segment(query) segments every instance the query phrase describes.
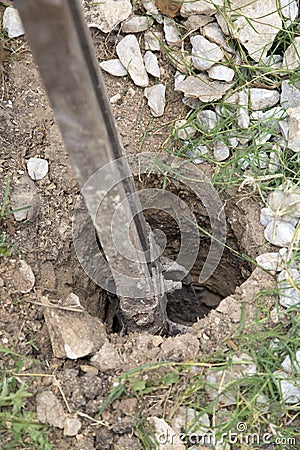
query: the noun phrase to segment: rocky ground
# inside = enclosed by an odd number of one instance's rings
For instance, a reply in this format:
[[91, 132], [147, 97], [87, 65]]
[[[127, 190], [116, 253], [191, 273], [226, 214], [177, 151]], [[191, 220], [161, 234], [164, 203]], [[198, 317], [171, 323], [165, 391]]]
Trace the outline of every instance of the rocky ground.
[[[151, 1], [107, 0], [101, 3], [86, 1], [82, 4], [125, 151], [129, 155], [138, 188], [169, 189], [176, 197], [186, 201], [200, 228], [210, 232], [210, 210], [204, 208], [191, 180], [184, 180], [165, 162], [172, 154], [200, 169], [211, 181], [225, 210], [227, 233], [226, 247], [217, 269], [205, 283], [199, 283], [199, 276], [209, 252], [210, 238], [202, 233], [201, 246], [191, 273], [199, 304], [191, 313], [183, 296], [169, 302], [169, 314], [176, 322], [189, 326], [186, 334], [171, 337], [135, 335], [123, 336], [105, 292], [90, 279], [78, 261], [72, 239], [72, 217], [78, 201], [79, 189], [16, 10], [10, 2], [0, 2], [2, 30], [0, 36], [1, 128], [0, 297], [0, 365], [3, 376], [0, 399], [0, 448], [75, 449], [180, 449], [297, 448], [297, 433], [300, 396], [299, 305], [299, 264], [298, 257], [300, 202], [299, 174], [300, 124], [300, 48], [299, 5], [296, 0], [256, 0], [252, 3], [222, 0], [185, 2], [164, 0]], [[165, 257], [176, 259], [181, 243], [177, 223], [167, 215], [153, 209], [147, 218], [153, 228], [160, 228], [168, 236]], [[229, 431], [247, 432], [272, 436], [260, 443], [229, 440]], [[156, 166], [143, 171], [134, 158], [145, 151], [156, 156]], [[206, 433], [217, 436], [215, 442], [201, 439]], [[22, 397], [22, 388], [32, 396]]]

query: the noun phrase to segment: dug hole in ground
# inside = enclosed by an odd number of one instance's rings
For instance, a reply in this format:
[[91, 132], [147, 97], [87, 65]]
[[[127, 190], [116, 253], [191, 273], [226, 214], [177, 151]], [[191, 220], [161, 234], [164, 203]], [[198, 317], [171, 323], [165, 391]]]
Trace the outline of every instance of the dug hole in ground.
[[[226, 246], [221, 260], [213, 274], [202, 286], [197, 280], [208, 253], [211, 240], [201, 234], [199, 253], [190, 273], [199, 303], [191, 305], [184, 298], [173, 297], [168, 306], [168, 315], [175, 322], [188, 325], [187, 334], [169, 337], [145, 335], [119, 335], [120, 328], [106, 293], [89, 278], [78, 261], [73, 243], [72, 218], [78, 201], [79, 189], [25, 38], [5, 40], [13, 54], [3, 64], [1, 122], [1, 160], [2, 200], [8, 190], [7, 211], [31, 206], [31, 208], [2, 216], [0, 273], [1, 291], [0, 368], [8, 390], [0, 398], [1, 436], [2, 448], [79, 449], [200, 449], [205, 448], [238, 449], [247, 444], [230, 441], [228, 433], [250, 416], [249, 431], [271, 432], [273, 423], [273, 437], [281, 436], [281, 448], [287, 448], [280, 430], [298, 426], [297, 401], [284, 404], [273, 373], [279, 370], [288, 372], [296, 391], [299, 368], [286, 359], [297, 347], [297, 312], [293, 321], [278, 302], [278, 291], [274, 271], [260, 269], [254, 259], [259, 255], [279, 250], [266, 241], [260, 219], [262, 204], [260, 195], [249, 188], [220, 189], [219, 195], [226, 215]], [[184, 202], [195, 215], [200, 230], [209, 230], [210, 222], [206, 209], [187, 184], [170, 175], [165, 186], [165, 176], [152, 172], [141, 174], [133, 156], [146, 150], [161, 159], [160, 152], [166, 141], [170, 140], [170, 125], [183, 115], [182, 94], [174, 91], [168, 80], [176, 72], [162, 53], [161, 58], [169, 98], [163, 118], [152, 118], [141, 89], [126, 77], [117, 79], [105, 73], [105, 81], [126, 153], [131, 156], [137, 189], [167, 189]], [[180, 230], [171, 212], [150, 208], [145, 216], [153, 229], [161, 229], [167, 237], [165, 256], [175, 260], [181, 245]], [[113, 57], [116, 36], [92, 30], [98, 54]], [[42, 178], [30, 177], [29, 158], [41, 158], [49, 164]], [[10, 393], [20, 394], [21, 387], [32, 396], [24, 397], [19, 407], [7, 399]], [[214, 164], [207, 160], [200, 167], [209, 179], [214, 175]], [[216, 441], [201, 441], [203, 434], [215, 435], [218, 430]], [[258, 352], [261, 359], [257, 360], [256, 351], [265, 338], [268, 345]], [[173, 148], [176, 155], [183, 143], [176, 141]], [[263, 365], [273, 354], [278, 355], [267, 367]], [[268, 383], [258, 372], [270, 372]], [[247, 448], [255, 448], [256, 442], [249, 440]], [[271, 437], [264, 448], [273, 449]], [[25, 426], [19, 431], [20, 416]], [[222, 443], [222, 430], [227, 436]]]

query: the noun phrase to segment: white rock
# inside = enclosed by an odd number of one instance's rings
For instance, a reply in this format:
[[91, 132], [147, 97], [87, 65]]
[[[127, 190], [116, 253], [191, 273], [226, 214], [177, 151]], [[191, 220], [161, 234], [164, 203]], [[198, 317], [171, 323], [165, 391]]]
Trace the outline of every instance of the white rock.
[[250, 123], [250, 119], [248, 109], [248, 100], [249, 100], [248, 96], [248, 92], [244, 90], [242, 90], [239, 94], [239, 106], [237, 112], [237, 123], [240, 128], [244, 129], [248, 129]]
[[122, 22], [121, 28], [122, 32], [127, 33], [137, 33], [148, 30], [152, 25], [154, 21], [152, 17], [146, 16], [133, 15], [127, 19]]
[[224, 55], [222, 51], [218, 45], [212, 43], [201, 35], [198, 35], [191, 38], [192, 48], [192, 59], [194, 67], [199, 70], [206, 70], [212, 67], [216, 63], [222, 60]]
[[145, 89], [144, 94], [148, 101], [148, 105], [150, 109], [151, 113], [154, 117], [159, 117], [163, 115], [165, 106], [165, 93], [166, 89], [164, 85], [160, 84], [159, 84], [146, 88]]
[[179, 87], [180, 83], [186, 79], [186, 75], [178, 71], [176, 71], [174, 79], [174, 89], [177, 90], [178, 90], [178, 85]]
[[16, 221], [33, 220], [37, 217], [40, 205], [40, 200], [35, 183], [25, 174], [20, 177], [20, 178], [13, 187], [11, 195], [11, 206], [14, 211], [13, 215]]
[[280, 96], [278, 91], [274, 90], [265, 89], [259, 88], [250, 88], [249, 90], [249, 94], [250, 106], [252, 110], [261, 110], [273, 107], [275, 105], [279, 102]]
[[181, 37], [176, 26], [175, 25], [175, 21], [172, 19], [168, 17], [164, 17], [163, 27], [164, 29], [165, 38], [168, 45], [173, 46], [178, 43], [180, 47], [181, 42], [179, 42], [181, 38]]
[[281, 271], [277, 279], [278, 283], [280, 303], [283, 307], [288, 308], [292, 306], [300, 305], [300, 295], [299, 290], [294, 287], [300, 285], [300, 275], [297, 269], [289, 268], [289, 269]]
[[212, 17], [205, 15], [192, 15], [188, 17], [186, 21], [183, 22], [183, 26], [189, 31], [192, 30], [196, 30], [203, 27], [204, 26], [210, 22], [214, 21], [213, 17]]
[[[103, 344], [106, 338], [106, 333], [104, 324], [96, 317], [90, 315], [84, 311], [71, 311], [45, 307], [44, 312], [45, 321], [49, 332], [53, 353], [56, 358], [68, 358], [73, 360], [84, 357], [98, 350]], [[46, 298], [42, 297], [42, 301], [45, 302]]]
[[250, 118], [248, 113], [248, 109], [247, 109], [243, 107], [239, 107], [237, 113], [237, 122], [238, 126], [242, 129], [248, 129], [250, 124]]
[[218, 99], [222, 98], [225, 93], [232, 87], [232, 83], [228, 83], [217, 81], [211, 81], [206, 75], [202, 74], [196, 77], [194, 76], [189, 76], [184, 80], [179, 83], [176, 90], [183, 91], [186, 97], [195, 97], [199, 98], [202, 102], [211, 102]]
[[189, 407], [185, 408], [180, 406], [176, 412], [173, 418], [172, 417], [171, 425], [174, 431], [179, 434], [189, 429], [189, 433], [196, 436], [200, 436], [207, 435], [209, 431], [210, 425], [210, 421], [209, 417], [207, 413], [201, 414], [194, 409]]
[[109, 33], [111, 31], [121, 22], [129, 17], [131, 13], [132, 9], [131, 0], [118, 0], [116, 5], [116, 0], [103, 0], [100, 2], [96, 2], [91, 9], [87, 11], [85, 15], [89, 26], [97, 27], [98, 28], [105, 33]]
[[296, 370], [299, 374], [300, 372], [300, 350], [296, 351], [295, 360], [291, 361], [290, 355], [287, 355], [283, 362], [282, 362], [281, 366], [284, 371], [292, 373]]
[[299, 402], [300, 400], [300, 382], [296, 380], [291, 380], [287, 379], [285, 380], [281, 380], [280, 382], [281, 386], [281, 390], [283, 399], [286, 404], [294, 404]]
[[44, 178], [47, 175], [48, 171], [48, 161], [44, 159], [38, 158], [33, 157], [28, 160], [27, 165], [28, 174], [32, 180], [40, 180]]
[[217, 123], [217, 116], [215, 112], [211, 110], [203, 110], [198, 113], [196, 117], [197, 121], [202, 129], [209, 132], [213, 130], [216, 127]]
[[144, 65], [143, 60], [137, 38], [134, 34], [130, 34], [126, 36], [117, 44], [116, 49], [117, 54], [121, 62], [128, 72], [134, 83], [138, 86], [144, 87], [149, 84], [149, 79]]
[[91, 364], [98, 369], [103, 372], [117, 369], [121, 367], [122, 363], [121, 358], [118, 352], [111, 342], [106, 340], [101, 348], [98, 352], [94, 354], [90, 360]]
[[197, 132], [193, 127], [186, 125], [189, 122], [185, 119], [180, 119], [182, 120], [177, 120], [175, 123], [175, 129], [177, 133], [178, 138], [184, 140], [188, 139], [186, 138], [191, 138], [195, 136], [196, 132]]
[[269, 208], [274, 212], [272, 213], [279, 215], [283, 208], [285, 195], [284, 191], [281, 189], [277, 189], [277, 190], [270, 193], [268, 197], [267, 201]]
[[192, 150], [188, 150], [186, 153], [186, 154], [195, 164], [199, 164], [206, 160], [204, 159], [206, 158], [202, 158], [202, 155], [204, 155], [208, 153], [208, 149], [206, 146], [200, 145], [198, 147]]
[[232, 389], [228, 389], [228, 386], [235, 380], [248, 376], [254, 375], [256, 372], [256, 366], [251, 356], [247, 354], [241, 353], [232, 357], [232, 365], [228, 369], [222, 370], [209, 370], [206, 378], [205, 389], [212, 400], [216, 399], [224, 405], [231, 405], [235, 404], [239, 395], [238, 391], [234, 392]]
[[19, 13], [16, 9], [11, 7], [7, 7], [4, 12], [3, 15], [3, 29], [6, 30], [9, 38], [15, 38], [20, 36], [24, 34], [25, 33], [20, 17]]
[[225, 50], [230, 53], [234, 53], [234, 50], [230, 47], [226, 41], [221, 29], [217, 23], [213, 22], [214, 23], [210, 23], [203, 27], [203, 33], [204, 37], [213, 42], [217, 44]]
[[288, 119], [284, 119], [279, 122], [279, 127], [281, 131], [281, 133], [285, 141], [283, 146], [285, 147], [288, 141], [289, 135], [289, 121]]
[[127, 71], [119, 59], [111, 59], [113, 60], [108, 60], [100, 62], [99, 64], [102, 69], [114, 76], [118, 76], [122, 77], [127, 75]]
[[278, 215], [284, 220], [289, 221], [294, 218], [300, 218], [300, 194], [299, 189], [292, 189], [285, 191], [278, 189], [269, 194], [268, 199], [268, 204], [271, 210]]
[[232, 26], [237, 37], [240, 42], [248, 51], [250, 56], [256, 61], [258, 61], [267, 54], [278, 32], [282, 28], [282, 23], [278, 9], [277, 0], [257, 0], [253, 2], [249, 2], [248, 0], [231, 0], [227, 13], [232, 24]]
[[115, 104], [120, 100], [121, 100], [122, 97], [121, 97], [120, 93], [118, 93], [109, 98], [109, 100], [111, 104]]
[[269, 128], [273, 127], [277, 129], [279, 132], [280, 128], [279, 125], [279, 121], [285, 118], [286, 118], [287, 114], [285, 109], [280, 106], [276, 106], [272, 108], [264, 111], [260, 110], [254, 111], [251, 114], [251, 119], [253, 119], [259, 122], [261, 126], [264, 126]]
[[277, 69], [282, 68], [283, 57], [280, 55], [273, 54], [271, 55], [270, 55], [262, 57], [260, 62], [259, 63], [259, 64], [263, 63], [264, 64], [270, 68]]
[[64, 436], [76, 436], [81, 428], [81, 422], [78, 418], [68, 417], [69, 416], [65, 417], [65, 418], [63, 426], [64, 426], [64, 433], [63, 431]]
[[268, 170], [273, 173], [274, 173], [279, 169], [280, 165], [280, 157], [282, 153], [282, 148], [275, 144], [272, 148], [272, 151], [269, 156], [270, 160], [268, 167]]
[[156, 439], [158, 443], [157, 450], [185, 450], [186, 447], [181, 440], [178, 435], [167, 423], [164, 419], [154, 416], [153, 416], [146, 418], [150, 424], [150, 426], [154, 428], [154, 432]]
[[163, 34], [161, 32], [157, 31], [149, 30], [144, 33], [145, 49], [145, 50], [158, 51], [160, 50], [160, 42], [161, 44], [163, 38]]
[[[240, 103], [239, 95], [240, 97], [240, 92], [232, 92], [234, 93], [229, 92], [227, 96], [225, 98], [225, 103], [230, 105], [235, 106]], [[241, 92], [243, 92], [242, 90]]]
[[45, 390], [42, 392], [37, 394], [36, 399], [37, 416], [38, 420], [42, 423], [46, 423], [50, 425], [58, 428], [63, 429], [64, 425], [65, 415], [63, 407], [58, 399], [52, 392], [53, 391]]
[[292, 21], [293, 21], [297, 18], [299, 9], [298, 2], [297, 0], [279, 0], [280, 8], [281, 8], [281, 12], [284, 17], [289, 19]]
[[276, 271], [283, 270], [280, 266], [281, 257], [279, 253], [271, 252], [269, 253], [265, 253], [258, 256], [256, 258], [257, 263], [265, 269], [265, 270]]
[[226, 36], [230, 36], [231, 33], [230, 32], [228, 27], [228, 23], [226, 19], [226, 17], [224, 17], [224, 13], [222, 12], [217, 12], [219, 13], [215, 14], [215, 17], [219, 26], [221, 30]]
[[[265, 129], [260, 129], [262, 130], [255, 131], [253, 138], [253, 143], [255, 143], [255, 146], [258, 147], [264, 144], [270, 140], [272, 136], [272, 134], [267, 132], [267, 130]], [[259, 152], [260, 158], [261, 160], [262, 158], [265, 162], [264, 167], [261, 166], [263, 165], [260, 165], [261, 168], [266, 168], [269, 161], [268, 162], [268, 157], [266, 153], [262, 151], [263, 152]]]
[[280, 219], [270, 221], [265, 230], [264, 235], [266, 240], [274, 245], [282, 247], [288, 247], [291, 242], [294, 236], [295, 231], [295, 227], [290, 223]]
[[160, 69], [159, 67], [157, 58], [155, 54], [150, 51], [146, 51], [145, 55], [144, 56], [144, 62], [146, 70], [149, 74], [157, 78], [160, 78]]
[[215, 65], [209, 69], [208, 72], [209, 77], [213, 79], [218, 80], [229, 82], [233, 80], [235, 74], [234, 70], [228, 67], [221, 65]]
[[290, 108], [287, 110], [288, 118], [289, 131], [288, 140], [288, 148], [289, 148], [295, 152], [299, 152], [300, 150], [300, 107], [295, 107], [297, 108]]
[[23, 260], [18, 261], [18, 266], [14, 272], [10, 281], [13, 288], [17, 291], [21, 293], [29, 293], [33, 288], [35, 284], [35, 277], [31, 267]]
[[148, 14], [154, 15], [158, 15], [159, 13], [158, 9], [155, 4], [155, 0], [142, 0], [143, 5]]
[[75, 294], [71, 292], [63, 301], [63, 306], [71, 307], [73, 308], [77, 308], [80, 310], [84, 310], [83, 306], [81, 305], [79, 297]]
[[188, 17], [192, 15], [201, 15], [201, 14], [209, 16], [218, 12], [217, 6], [224, 7], [224, 0], [197, 0], [193, 1], [189, 0], [183, 0], [182, 5], [180, 11], [180, 15], [183, 17]]
[[284, 54], [283, 61], [283, 69], [284, 69], [292, 71], [299, 68], [300, 64], [300, 60], [299, 56], [300, 52], [300, 37], [298, 36], [299, 37], [295, 37], [294, 41], [287, 49]]
[[283, 107], [287, 109], [289, 108], [300, 107], [300, 90], [290, 82], [287, 80], [283, 80], [281, 84], [281, 93], [280, 102]]
[[223, 142], [219, 140], [216, 140], [213, 147], [213, 152], [214, 158], [218, 161], [223, 161], [227, 159], [230, 155], [230, 151], [227, 145]]
[[282, 397], [283, 402], [287, 404], [294, 404], [299, 402], [300, 400], [300, 381], [296, 379], [297, 380], [290, 379], [285, 372], [279, 370], [275, 372], [274, 373], [280, 388], [280, 390]]
[[238, 147], [239, 143], [238, 139], [235, 137], [230, 137], [229, 136], [228, 141], [231, 146], [231, 147], [235, 148]]
[[184, 97], [183, 96], [182, 102], [190, 108], [193, 109], [198, 110], [203, 104], [198, 98]]

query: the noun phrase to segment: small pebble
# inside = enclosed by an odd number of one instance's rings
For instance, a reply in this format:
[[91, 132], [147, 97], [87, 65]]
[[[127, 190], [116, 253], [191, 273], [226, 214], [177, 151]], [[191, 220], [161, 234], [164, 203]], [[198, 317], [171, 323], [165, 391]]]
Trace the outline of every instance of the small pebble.
[[7, 7], [4, 12], [3, 15], [3, 26], [4, 30], [6, 30], [9, 38], [15, 38], [20, 36], [24, 34], [24, 30], [20, 17], [19, 13], [16, 9], [11, 7]]
[[122, 77], [127, 75], [127, 71], [126, 69], [120, 61], [119, 59], [111, 59], [113, 60], [108, 60], [100, 62], [99, 64], [102, 69], [114, 76]]
[[202, 129], [209, 132], [213, 130], [216, 127], [217, 123], [217, 117], [216, 113], [212, 110], [203, 110], [198, 113], [196, 117], [199, 124], [201, 128]]
[[187, 122], [188, 123], [186, 119], [181, 119], [183, 120], [177, 120], [175, 123], [175, 128], [177, 132], [177, 135], [179, 139], [186, 140], [187, 138], [191, 138], [195, 136], [197, 131], [192, 127], [187, 125], [186, 127]]
[[78, 418], [66, 417], [65, 416], [64, 425], [64, 436], [76, 436], [81, 428], [81, 422]]
[[194, 67], [199, 70], [207, 70], [211, 68], [214, 64], [222, 60], [224, 55], [222, 51], [218, 45], [212, 43], [201, 35], [198, 35], [191, 38], [192, 48], [192, 59]]
[[146, 51], [145, 55], [144, 56], [144, 62], [146, 70], [149, 74], [157, 78], [160, 78], [160, 70], [157, 59], [156, 55], [150, 51]]
[[215, 65], [209, 69], [208, 72], [209, 77], [213, 79], [218, 80], [229, 82], [233, 80], [235, 73], [233, 69], [226, 67], [222, 65]]
[[161, 32], [157, 31], [154, 31], [150, 30], [152, 31], [147, 31], [144, 33], [145, 49], [145, 50], [158, 51], [160, 50], [160, 43], [161, 43], [163, 39], [163, 35]]
[[28, 160], [27, 165], [28, 174], [32, 180], [40, 180], [44, 178], [47, 175], [48, 171], [48, 161], [44, 159], [33, 157]]
[[258, 256], [256, 258], [257, 263], [261, 266], [266, 270], [274, 271], [278, 271], [281, 270], [279, 266], [280, 261], [281, 259], [279, 253], [271, 252], [269, 253], [265, 253]]
[[163, 115], [165, 106], [165, 93], [166, 89], [164, 85], [160, 84], [145, 88], [144, 93], [144, 94], [148, 101], [148, 105], [150, 109], [151, 113], [154, 117], [159, 117]]
[[300, 304], [300, 295], [299, 290], [294, 287], [300, 285], [300, 275], [297, 269], [289, 268], [288, 270], [284, 270], [280, 272], [277, 279], [278, 283], [279, 293], [279, 301], [282, 306], [286, 308], [292, 307]]
[[117, 103], [120, 99], [121, 101], [121, 95], [118, 93], [114, 95], [115, 96], [110, 97], [110, 103], [113, 104]]
[[230, 155], [230, 151], [227, 145], [225, 144], [221, 141], [217, 140], [214, 144], [213, 151], [214, 158], [218, 161], [223, 161], [227, 159]]
[[300, 400], [300, 384], [299, 380], [288, 379], [291, 377], [284, 372], [285, 371], [279, 370], [275, 372], [274, 371], [275, 378], [280, 386], [279, 391], [281, 393], [283, 402], [287, 404], [294, 404], [299, 402]]
[[192, 150], [188, 150], [186, 153], [186, 154], [195, 164], [199, 164], [206, 160], [205, 159], [205, 158], [200, 157], [208, 153], [208, 148], [205, 146], [203, 146], [201, 145], [196, 148]]
[[265, 230], [264, 235], [266, 240], [271, 243], [277, 246], [284, 247], [289, 246], [295, 234], [295, 227], [290, 223], [280, 219], [276, 220], [271, 220], [268, 224]]
[[260, 216], [260, 223], [264, 226], [266, 227], [274, 218], [274, 216], [270, 208], [262, 208]]
[[300, 372], [300, 350], [298, 350], [295, 355], [295, 358], [292, 362], [290, 355], [287, 355], [281, 365], [282, 369], [286, 371], [287, 372], [291, 372], [292, 374], [295, 370], [298, 372]]

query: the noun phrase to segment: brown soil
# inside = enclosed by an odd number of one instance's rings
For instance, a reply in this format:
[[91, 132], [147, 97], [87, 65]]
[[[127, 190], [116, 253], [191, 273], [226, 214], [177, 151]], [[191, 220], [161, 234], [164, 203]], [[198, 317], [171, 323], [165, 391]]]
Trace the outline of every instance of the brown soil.
[[[164, 360], [183, 361], [193, 359], [200, 360], [202, 355], [216, 349], [226, 348], [225, 336], [229, 336], [238, 327], [242, 302], [246, 308], [249, 320], [254, 313], [254, 298], [262, 285], [268, 285], [272, 280], [262, 272], [256, 271], [246, 283], [235, 291], [250, 275], [253, 267], [226, 250], [218, 269], [204, 286], [222, 298], [229, 296], [213, 311], [193, 325], [188, 335], [174, 338], [108, 335], [108, 339], [121, 358], [121, 365], [110, 370], [92, 372], [89, 358], [74, 361], [54, 358], [40, 300], [43, 295], [57, 302], [72, 292], [78, 295], [83, 306], [93, 316], [112, 321], [112, 314], [107, 305], [103, 293], [87, 276], [77, 260], [72, 241], [71, 221], [79, 190], [76, 180], [35, 65], [26, 44], [20, 39], [16, 58], [8, 60], [1, 81], [0, 129], [1, 133], [0, 163], [2, 196], [7, 175], [11, 175], [11, 193], [26, 170], [26, 163], [29, 157], [42, 157], [49, 161], [49, 173], [43, 180], [34, 182], [40, 199], [38, 215], [24, 222], [16, 222], [12, 215], [2, 221], [3, 230], [31, 267], [36, 277], [35, 288], [29, 293], [23, 295], [12, 281], [20, 258], [15, 250], [11, 258], [0, 258], [0, 276], [3, 281], [0, 304], [0, 343], [20, 354], [35, 358], [29, 370], [25, 363], [23, 370], [33, 373], [50, 374], [54, 377], [34, 377], [30, 389], [35, 394], [50, 389], [62, 400], [57, 380], [72, 413], [79, 411], [97, 419], [97, 413], [109, 391], [113, 378], [124, 371], [141, 364]], [[141, 89], [136, 87], [127, 79], [119, 80], [104, 74], [109, 97], [119, 93], [121, 98], [113, 108], [126, 153], [138, 153], [142, 150], [156, 152], [168, 143], [169, 148], [170, 124], [185, 114], [180, 96], [173, 92], [171, 84], [173, 69], [166, 65], [163, 81], [167, 81], [168, 99], [166, 111], [162, 119], [153, 119], [150, 115]], [[133, 433], [133, 416], [138, 405], [135, 397], [125, 400], [119, 400], [106, 410], [101, 419], [110, 426], [96, 425], [88, 419], [82, 419], [82, 429], [77, 437], [64, 437], [61, 430], [52, 428], [50, 438], [56, 450], [77, 449], [92, 449], [141, 448], [138, 437]], [[227, 244], [235, 250], [254, 257], [265, 248], [262, 228], [259, 224], [259, 205], [247, 195], [228, 198], [225, 194], [222, 199], [225, 203], [228, 229]], [[174, 222], [152, 212], [148, 218], [153, 227], [162, 226], [168, 237], [167, 254], [173, 258], [179, 246], [178, 231]], [[207, 216], [192, 193], [182, 192], [176, 182], [171, 188], [176, 195], [183, 195], [194, 211], [201, 226], [207, 227]], [[208, 241], [204, 239], [197, 261], [191, 273], [195, 281], [208, 250]], [[148, 406], [152, 415], [167, 415], [170, 408], [158, 403]], [[11, 370], [16, 362], [8, 355], [0, 361], [1, 370]], [[161, 185], [161, 180], [154, 177], [141, 182], [153, 187]], [[27, 408], [35, 410], [35, 396], [27, 402]], [[209, 174], [210, 168], [204, 164], [202, 168]], [[98, 54], [104, 44], [98, 41]], [[272, 298], [266, 300], [272, 306]]]

